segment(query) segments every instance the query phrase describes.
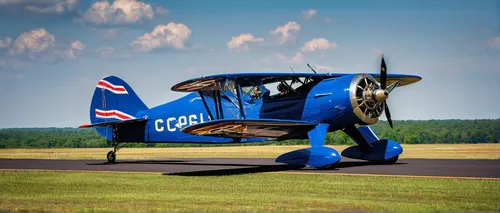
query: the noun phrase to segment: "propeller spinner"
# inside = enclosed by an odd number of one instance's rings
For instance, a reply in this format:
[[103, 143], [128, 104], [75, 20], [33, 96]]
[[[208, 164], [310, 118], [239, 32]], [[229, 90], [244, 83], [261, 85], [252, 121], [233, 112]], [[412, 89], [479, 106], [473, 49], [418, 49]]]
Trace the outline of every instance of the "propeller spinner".
[[388, 98], [392, 90], [400, 84], [400, 81], [395, 82], [388, 86], [386, 86], [387, 82], [387, 69], [383, 53], [382, 58], [380, 70], [380, 82], [376, 82], [376, 80], [370, 76], [365, 78], [358, 83], [356, 90], [356, 95], [357, 107], [353, 110], [356, 112], [361, 113], [365, 116], [367, 116], [369, 120], [375, 119], [380, 116], [383, 110], [385, 110], [385, 114], [388, 121], [389, 125], [393, 128], [392, 120], [388, 106], [386, 101]]

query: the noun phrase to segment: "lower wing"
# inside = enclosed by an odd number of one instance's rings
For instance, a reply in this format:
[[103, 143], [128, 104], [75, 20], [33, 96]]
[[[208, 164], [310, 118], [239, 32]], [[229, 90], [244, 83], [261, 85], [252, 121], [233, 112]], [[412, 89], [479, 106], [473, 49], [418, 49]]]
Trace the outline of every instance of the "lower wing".
[[292, 120], [261, 119], [259, 120], [223, 119], [194, 125], [184, 128], [181, 131], [185, 133], [202, 136], [213, 136], [235, 138], [266, 138], [278, 140], [295, 136], [305, 134], [316, 126], [318, 124], [316, 123]]

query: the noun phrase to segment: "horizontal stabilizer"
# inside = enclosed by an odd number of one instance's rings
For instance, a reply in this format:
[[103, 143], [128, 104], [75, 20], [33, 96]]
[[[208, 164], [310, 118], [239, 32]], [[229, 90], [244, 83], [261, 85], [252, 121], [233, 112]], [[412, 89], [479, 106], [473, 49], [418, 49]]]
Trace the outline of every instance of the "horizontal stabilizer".
[[96, 123], [92, 124], [85, 124], [80, 126], [79, 128], [94, 128], [111, 126], [128, 123], [134, 123], [145, 122], [148, 120], [144, 118], [140, 118], [138, 119], [120, 120], [111, 121], [105, 122]]
[[185, 133], [202, 136], [213, 136], [235, 138], [267, 138], [279, 140], [292, 137], [298, 135], [307, 134], [307, 132], [315, 127], [317, 123], [306, 122], [302, 121], [292, 120], [262, 119], [258, 120], [225, 119], [221, 120], [217, 120], [190, 126], [182, 129], [181, 131]]

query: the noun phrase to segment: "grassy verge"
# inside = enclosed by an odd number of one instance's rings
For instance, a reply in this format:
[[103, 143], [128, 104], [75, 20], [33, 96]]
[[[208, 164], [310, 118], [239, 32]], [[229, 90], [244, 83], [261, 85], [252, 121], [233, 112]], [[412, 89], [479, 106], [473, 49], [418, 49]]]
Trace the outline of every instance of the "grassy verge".
[[[185, 148], [125, 148], [120, 150], [117, 159], [153, 159], [176, 158], [202, 158], [207, 157], [230, 158], [274, 158], [283, 153], [298, 149], [308, 147], [306, 146], [243, 146], [239, 147], [207, 147]], [[437, 144], [415, 145], [403, 144], [404, 151], [400, 158], [422, 158], [445, 159], [500, 159], [500, 144]], [[106, 159], [106, 154], [111, 148], [59, 148], [55, 149], [0, 149], [0, 158], [20, 158], [43, 159]], [[330, 146], [340, 152], [348, 146]]]
[[0, 171], [0, 209], [11, 211], [61, 211], [65, 212], [88, 211], [206, 211], [214, 212], [243, 211], [376, 211], [421, 212], [471, 212], [484, 211], [493, 212], [498, 211], [500, 192], [500, 180], [474, 180], [386, 177], [372, 177], [292, 174], [257, 174], [211, 177], [191, 177], [169, 176], [157, 174], [142, 174], [42, 172]]

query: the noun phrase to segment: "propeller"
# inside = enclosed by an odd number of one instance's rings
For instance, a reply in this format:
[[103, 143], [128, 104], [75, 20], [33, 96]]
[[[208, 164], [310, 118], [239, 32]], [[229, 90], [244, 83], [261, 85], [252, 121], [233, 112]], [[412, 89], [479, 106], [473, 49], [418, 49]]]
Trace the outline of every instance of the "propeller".
[[386, 101], [388, 97], [388, 96], [392, 90], [400, 84], [400, 81], [395, 82], [390, 85], [386, 87], [387, 81], [387, 69], [386, 64], [384, 58], [384, 54], [382, 53], [381, 65], [380, 72], [380, 88], [375, 90], [373, 94], [375, 98], [378, 102], [383, 102], [385, 107], [384, 108], [386, 117], [389, 124], [392, 129], [393, 127], [392, 121], [389, 109]]
[[387, 100], [390, 93], [399, 85], [400, 85], [400, 81], [396, 81], [389, 85], [387, 85], [387, 67], [384, 58], [383, 53], [382, 56], [380, 70], [379, 83], [372, 76], [366, 77], [368, 76], [362, 77], [353, 85], [353, 96], [352, 100], [353, 106], [357, 105], [354, 109], [357, 116], [365, 123], [371, 123], [376, 122], [375, 118], [379, 117], [382, 113], [384, 111], [389, 124], [393, 128], [392, 120], [389, 109], [387, 104]]

